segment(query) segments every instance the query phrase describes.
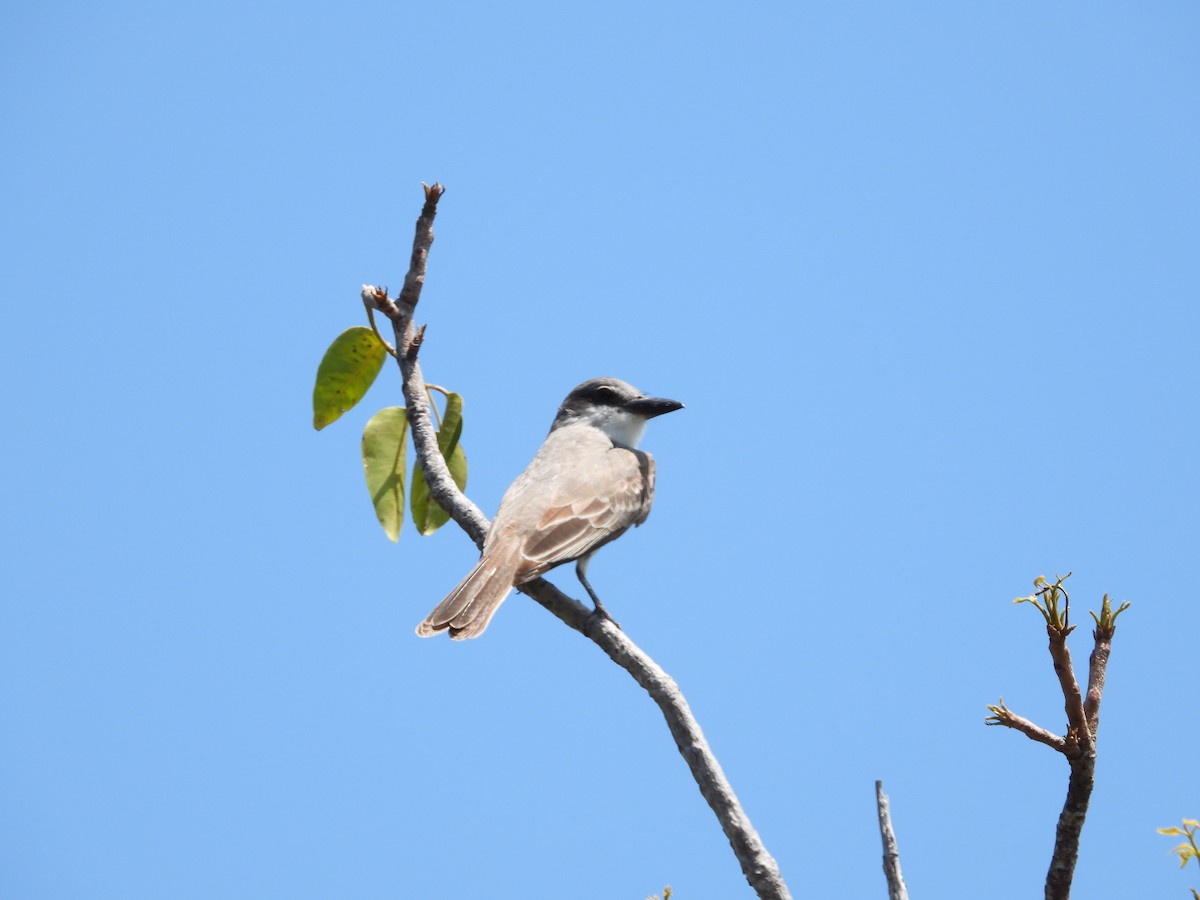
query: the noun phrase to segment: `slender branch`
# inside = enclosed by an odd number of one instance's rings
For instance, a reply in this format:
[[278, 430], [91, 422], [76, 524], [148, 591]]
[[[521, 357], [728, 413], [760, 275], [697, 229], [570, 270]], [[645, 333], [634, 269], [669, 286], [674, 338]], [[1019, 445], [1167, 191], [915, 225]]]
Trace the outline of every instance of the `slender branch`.
[[1095, 739], [1098, 731], [1099, 713], [1100, 703], [1105, 683], [1107, 663], [1111, 653], [1111, 635], [1104, 639], [1094, 630], [1095, 645], [1089, 660], [1089, 680], [1087, 693], [1084, 703], [1084, 710], [1089, 729]]
[[420, 367], [414, 357], [401, 353], [400, 364], [403, 375], [403, 388], [414, 445], [432, 498], [441, 505], [481, 550], [490, 524], [485, 515], [457, 487], [441, 454], [430, 411], [428, 397]]
[[397, 301], [402, 317], [402, 323], [405, 331], [411, 322], [424, 282], [428, 254], [434, 238], [433, 221], [436, 216], [438, 203], [445, 192], [445, 187], [436, 182], [432, 186], [424, 185], [425, 202], [416, 224], [413, 247], [409, 267], [401, 293]]
[[1093, 633], [1095, 645], [1089, 661], [1089, 678], [1087, 695], [1084, 707], [1089, 726], [1094, 739], [1098, 732], [1099, 709], [1106, 678], [1107, 665], [1111, 652], [1117, 617], [1130, 607], [1128, 602], [1123, 602], [1116, 610], [1112, 609], [1111, 599], [1105, 593], [1100, 616], [1092, 613], [1097, 626]]
[[1049, 650], [1064, 698], [1068, 724], [1066, 739], [1069, 753], [1071, 743], [1077, 742], [1080, 750], [1086, 752], [1092, 744], [1092, 738], [1085, 714], [1081, 691], [1074, 673], [1071, 657], [1063, 629], [1047, 626], [1049, 641]]
[[689, 767], [702, 795], [716, 816], [750, 884], [761, 898], [780, 900], [791, 897], [776, 862], [764, 845], [743, 809], [677, 683], [610, 620], [565, 595], [549, 582], [539, 579], [519, 588], [571, 627], [590, 639], [616, 663], [627, 671], [658, 705], [680, 752]]
[[882, 781], [878, 780], [875, 783], [877, 808], [883, 848], [883, 867], [888, 886], [889, 900], [908, 900], [908, 894], [901, 870], [897, 843], [891, 820], [889, 799], [882, 789]]
[[[676, 682], [615, 625], [541, 578], [518, 587], [565, 623], [596, 643], [612, 660], [625, 669], [659, 706], [680, 752], [687, 763], [702, 794], [718, 818], [747, 879], [760, 898], [791, 900], [776, 862], [762, 842], [742, 808]], [[390, 318], [396, 331], [398, 356], [404, 382], [403, 387], [415, 448], [433, 499], [443, 507], [477, 545], [482, 548], [489, 524], [487, 518], [455, 485], [441, 455], [431, 421], [425, 383], [416, 359], [424, 329], [413, 331], [412, 318], [424, 279], [427, 255], [433, 239], [432, 223], [443, 188], [438, 184], [426, 188], [426, 203], [417, 222], [411, 265], [400, 299], [394, 303], [372, 287], [372, 304]]]
[[985, 719], [985, 724], [991, 726], [1003, 726], [1012, 728], [1024, 734], [1032, 740], [1045, 744], [1060, 752], [1066, 752], [1066, 743], [1065, 739], [1041, 727], [1008, 709], [1001, 698], [998, 705], [987, 707], [993, 714]]

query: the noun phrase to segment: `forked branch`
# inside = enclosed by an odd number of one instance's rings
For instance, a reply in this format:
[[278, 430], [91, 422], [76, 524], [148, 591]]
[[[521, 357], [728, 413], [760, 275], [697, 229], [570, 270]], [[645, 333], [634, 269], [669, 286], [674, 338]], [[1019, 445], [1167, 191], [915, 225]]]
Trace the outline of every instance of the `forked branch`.
[[1057, 826], [1055, 844], [1045, 886], [1046, 900], [1068, 900], [1078, 855], [1079, 842], [1094, 785], [1096, 745], [1100, 706], [1116, 619], [1130, 604], [1126, 602], [1114, 611], [1108, 594], [1104, 595], [1101, 614], [1091, 613], [1097, 627], [1093, 632], [1094, 646], [1089, 662], [1088, 691], [1084, 699], [1074, 672], [1066, 638], [1075, 627], [1069, 624], [1069, 595], [1063, 585], [1070, 572], [1052, 584], [1040, 577], [1035, 581], [1036, 593], [1014, 601], [1034, 605], [1045, 619], [1052, 663], [1063, 694], [1068, 723], [1066, 736], [1060, 737], [1009, 710], [1001, 699], [998, 705], [987, 706], [991, 713], [984, 721], [988, 725], [1009, 727], [1062, 753], [1071, 767], [1067, 795]]

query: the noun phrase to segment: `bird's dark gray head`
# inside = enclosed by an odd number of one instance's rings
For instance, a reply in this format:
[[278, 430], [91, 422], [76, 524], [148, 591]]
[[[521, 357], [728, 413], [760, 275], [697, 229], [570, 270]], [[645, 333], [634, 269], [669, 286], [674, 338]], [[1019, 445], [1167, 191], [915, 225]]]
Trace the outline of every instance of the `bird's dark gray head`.
[[556, 415], [551, 431], [568, 424], [587, 424], [604, 430], [615, 443], [632, 448], [636, 446], [648, 419], [683, 408], [683, 403], [663, 398], [648, 397], [627, 382], [613, 378], [599, 378], [586, 381], [574, 388], [565, 398]]

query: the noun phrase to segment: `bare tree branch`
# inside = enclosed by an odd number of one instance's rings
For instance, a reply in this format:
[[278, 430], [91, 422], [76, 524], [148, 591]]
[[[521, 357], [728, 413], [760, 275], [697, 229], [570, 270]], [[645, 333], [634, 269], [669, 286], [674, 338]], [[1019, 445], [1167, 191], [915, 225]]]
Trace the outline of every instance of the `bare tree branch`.
[[[762, 899], [789, 900], [791, 896], [775, 862], [745, 814], [676, 682], [609, 620], [565, 594], [541, 578], [518, 587], [576, 631], [589, 638], [648, 692], [661, 710], [679, 750], [686, 761], [703, 796], [716, 815], [751, 886]], [[403, 387], [414, 444], [433, 499], [442, 506], [480, 548], [483, 544], [490, 523], [480, 510], [457, 488], [439, 451], [421, 371], [416, 359], [425, 330], [413, 329], [412, 319], [424, 280], [426, 261], [433, 238], [432, 224], [444, 187], [436, 184], [426, 187], [426, 201], [417, 225], [409, 271], [400, 297], [393, 303], [383, 289], [364, 286], [363, 297], [369, 308], [378, 309], [391, 320], [396, 334], [397, 357], [403, 377]]]
[[1065, 639], [1070, 629], [1058, 628], [1052, 625], [1048, 625], [1049, 648], [1054, 670], [1059, 681], [1064, 698], [1068, 724], [1068, 730], [1066, 736], [1067, 748], [1065, 752], [1070, 753], [1072, 743], [1077, 743], [1080, 751], [1085, 752], [1091, 749], [1092, 739], [1084, 709], [1081, 691], [1075, 676], [1071, 656]]
[[888, 886], [889, 900], [908, 900], [907, 889], [902, 875], [897, 844], [891, 820], [889, 799], [882, 789], [882, 781], [875, 781], [877, 810], [883, 847], [883, 867]]
[[1099, 709], [1106, 678], [1107, 665], [1111, 652], [1117, 617], [1129, 607], [1130, 603], [1124, 602], [1114, 612], [1110, 597], [1105, 593], [1100, 616], [1092, 614], [1097, 626], [1093, 633], [1095, 645], [1089, 661], [1089, 678], [1087, 695], [1084, 706], [1089, 727], [1094, 739], [1098, 731]]
[[1064, 698], [1068, 722], [1068, 733], [1061, 738], [1008, 710], [1003, 703], [988, 707], [992, 714], [985, 720], [986, 724], [1010, 727], [1061, 752], [1068, 761], [1070, 773], [1067, 795], [1057, 824], [1055, 845], [1045, 884], [1045, 900], [1068, 900], [1078, 855], [1081, 834], [1095, 782], [1096, 740], [1100, 706], [1116, 617], [1130, 605], [1126, 602], [1113, 612], [1108, 594], [1104, 596], [1101, 615], [1092, 614], [1098, 626], [1093, 633], [1095, 645], [1090, 658], [1087, 699], [1083, 699], [1065, 640], [1074, 627], [1069, 625], [1069, 596], [1062, 586], [1067, 574], [1051, 585], [1043, 577], [1034, 582], [1041, 590], [1016, 602], [1033, 604], [1045, 618], [1049, 640], [1049, 650]]

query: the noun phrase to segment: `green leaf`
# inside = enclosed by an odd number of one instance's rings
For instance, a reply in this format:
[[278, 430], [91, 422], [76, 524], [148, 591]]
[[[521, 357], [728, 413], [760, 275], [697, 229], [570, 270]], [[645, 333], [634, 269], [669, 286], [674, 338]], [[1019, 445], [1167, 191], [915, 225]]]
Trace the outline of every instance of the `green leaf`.
[[386, 355], [386, 349], [372, 329], [356, 325], [340, 334], [328, 348], [319, 366], [313, 392], [314, 429], [320, 430], [337, 419], [361, 400], [379, 373]]
[[[449, 520], [449, 514], [438, 504], [431, 499], [427, 483], [419, 464], [415, 464], [413, 474], [411, 505], [414, 522], [422, 536], [429, 536]], [[461, 490], [465, 488], [467, 477], [467, 461], [462, 447], [460, 443], [455, 447], [447, 464], [454, 481]]]
[[405, 407], [388, 407], [375, 414], [365, 427], [362, 442], [362, 452], [366, 482], [379, 521], [391, 541], [396, 542], [402, 527], [404, 515], [404, 483], [406, 464], [407, 415]]
[[463, 426], [463, 397], [456, 393], [448, 393], [446, 399], [445, 409], [443, 415], [441, 429], [438, 433], [439, 446], [445, 459], [448, 455], [459, 442]]
[[[437, 433], [439, 449], [446, 462], [455, 483], [462, 491], [467, 482], [467, 462], [464, 450], [459, 442], [463, 425], [462, 413], [463, 397], [451, 392], [447, 397], [441, 428]], [[410, 503], [414, 522], [420, 534], [428, 537], [449, 520], [449, 514], [431, 499], [424, 474], [419, 462], [414, 465]]]

